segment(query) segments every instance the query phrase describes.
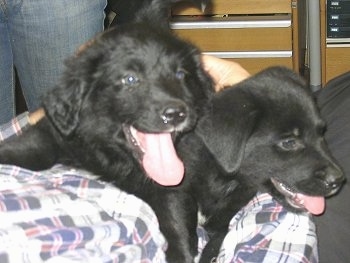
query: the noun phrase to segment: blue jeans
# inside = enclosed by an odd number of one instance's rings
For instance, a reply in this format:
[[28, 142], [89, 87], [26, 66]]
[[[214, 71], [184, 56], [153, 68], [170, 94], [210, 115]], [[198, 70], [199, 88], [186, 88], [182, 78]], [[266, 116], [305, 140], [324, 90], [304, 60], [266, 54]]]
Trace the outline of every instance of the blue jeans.
[[69, 56], [73, 55], [78, 46], [90, 39], [97, 33], [102, 31], [105, 16], [104, 11], [107, 0], [0, 0], [0, 124], [9, 121], [15, 114], [15, 102], [14, 89], [15, 85], [14, 68], [16, 69], [26, 102], [29, 110], [34, 110], [40, 106], [40, 96], [46, 91], [54, 86], [60, 76], [64, 66], [63, 61]]

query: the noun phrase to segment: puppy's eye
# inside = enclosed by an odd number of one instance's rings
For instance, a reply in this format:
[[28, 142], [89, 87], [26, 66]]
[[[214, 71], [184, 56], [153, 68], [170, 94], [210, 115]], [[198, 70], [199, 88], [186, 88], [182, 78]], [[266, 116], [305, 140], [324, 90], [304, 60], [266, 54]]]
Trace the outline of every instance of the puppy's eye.
[[177, 70], [175, 75], [177, 79], [182, 80], [186, 77], [187, 72], [185, 70], [181, 69], [180, 69], [178, 70]]
[[136, 76], [132, 75], [128, 75], [124, 76], [121, 80], [122, 83], [127, 86], [133, 86], [139, 83], [139, 79]]
[[286, 151], [296, 151], [304, 148], [304, 146], [300, 140], [295, 138], [287, 138], [282, 140], [278, 143], [278, 147], [283, 150]]

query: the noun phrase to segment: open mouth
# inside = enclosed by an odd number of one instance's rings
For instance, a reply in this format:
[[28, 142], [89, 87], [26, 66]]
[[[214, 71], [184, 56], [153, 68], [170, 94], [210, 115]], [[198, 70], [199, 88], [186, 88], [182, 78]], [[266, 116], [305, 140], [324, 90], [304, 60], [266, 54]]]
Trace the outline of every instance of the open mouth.
[[322, 196], [311, 196], [307, 195], [297, 192], [293, 189], [278, 179], [276, 178], [271, 178], [271, 181], [275, 187], [279, 192], [285, 196], [285, 198], [290, 205], [296, 209], [305, 210], [315, 215], [318, 215], [324, 212], [325, 206], [325, 198]]
[[123, 129], [124, 133], [135, 156], [138, 160], [149, 178], [150, 178], [159, 184], [166, 186], [177, 185], [182, 181], [184, 174], [184, 167], [183, 163], [178, 157], [174, 147], [172, 137], [170, 132], [158, 133], [145, 133], [136, 129], [132, 126], [124, 125]]

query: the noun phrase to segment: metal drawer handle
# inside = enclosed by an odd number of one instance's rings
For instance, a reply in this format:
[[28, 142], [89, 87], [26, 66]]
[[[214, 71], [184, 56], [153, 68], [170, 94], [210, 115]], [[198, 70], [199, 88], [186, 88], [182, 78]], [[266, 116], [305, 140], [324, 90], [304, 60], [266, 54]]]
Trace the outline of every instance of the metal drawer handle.
[[221, 58], [288, 58], [292, 57], [292, 51], [249, 51], [245, 52], [245, 51], [232, 52], [228, 51], [229, 52], [203, 52], [203, 54], [212, 55]]
[[172, 20], [170, 24], [170, 28], [178, 30], [179, 29], [223, 29], [256, 28], [286, 28], [291, 26], [291, 15], [281, 15], [279, 16], [271, 16], [261, 17], [257, 16], [237, 17], [214, 17], [202, 19], [203, 18], [189, 17], [177, 17]]

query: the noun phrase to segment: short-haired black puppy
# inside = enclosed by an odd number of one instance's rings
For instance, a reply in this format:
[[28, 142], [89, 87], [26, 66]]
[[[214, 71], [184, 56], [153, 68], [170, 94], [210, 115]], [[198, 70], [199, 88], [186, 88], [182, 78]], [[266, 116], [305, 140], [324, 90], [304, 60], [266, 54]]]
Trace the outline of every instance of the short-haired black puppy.
[[162, 185], [178, 185], [183, 178], [184, 168], [174, 149], [173, 143], [182, 133], [193, 129], [209, 98], [214, 92], [211, 80], [201, 66], [201, 56], [198, 49], [174, 36], [167, 30], [163, 30], [144, 23], [137, 23], [111, 29], [103, 33], [93, 41], [91, 45], [67, 62], [67, 67], [61, 82], [43, 98], [42, 103], [46, 116], [35, 125], [25, 130], [21, 136], [11, 139], [0, 145], [0, 163], [17, 165], [33, 170], [46, 169], [57, 163], [61, 163], [88, 170], [120, 188], [139, 197], [149, 203], [159, 218], [161, 230], [169, 243], [167, 258], [169, 262], [191, 262], [196, 250], [192, 251], [184, 244], [188, 242], [188, 236], [183, 236], [181, 231], [184, 227], [173, 229], [174, 220], [171, 202], [160, 197], [168, 188]]
[[[185, 135], [178, 146], [180, 156], [185, 161], [186, 174], [182, 190], [197, 202], [201, 213], [206, 219], [204, 226], [209, 234], [210, 240], [203, 252], [200, 262], [211, 262], [218, 254], [220, 246], [228, 230], [229, 221], [258, 191], [270, 193], [276, 200], [292, 211], [308, 211], [314, 214], [321, 214], [324, 209], [324, 197], [334, 194], [338, 191], [344, 180], [344, 176], [340, 168], [330, 154], [324, 140], [325, 123], [321, 118], [312, 96], [305, 84], [295, 73], [288, 69], [280, 67], [272, 67], [230, 88], [225, 89], [216, 94], [212, 101], [212, 109], [202, 117], [193, 134]], [[196, 204], [191, 209], [188, 204], [187, 210], [197, 210]]]

